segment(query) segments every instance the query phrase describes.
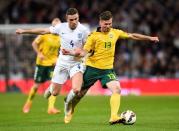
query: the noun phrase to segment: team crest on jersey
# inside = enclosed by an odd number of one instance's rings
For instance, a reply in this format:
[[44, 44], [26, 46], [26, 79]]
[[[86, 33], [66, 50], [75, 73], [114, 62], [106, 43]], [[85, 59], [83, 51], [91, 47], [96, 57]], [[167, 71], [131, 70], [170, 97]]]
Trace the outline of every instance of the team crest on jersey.
[[113, 38], [113, 34], [109, 34], [109, 37], [112, 38]]
[[78, 33], [78, 38], [81, 39], [82, 37], [82, 33]]

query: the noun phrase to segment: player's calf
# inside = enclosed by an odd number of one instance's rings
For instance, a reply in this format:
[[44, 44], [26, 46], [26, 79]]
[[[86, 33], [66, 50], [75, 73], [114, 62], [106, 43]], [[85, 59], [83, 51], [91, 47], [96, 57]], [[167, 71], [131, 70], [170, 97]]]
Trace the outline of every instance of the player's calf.
[[66, 102], [66, 97], [64, 100], [64, 114], [65, 112], [64, 123], [66, 124], [70, 123], [71, 120], [73, 115], [74, 109], [74, 107], [72, 105], [72, 101], [68, 102]]

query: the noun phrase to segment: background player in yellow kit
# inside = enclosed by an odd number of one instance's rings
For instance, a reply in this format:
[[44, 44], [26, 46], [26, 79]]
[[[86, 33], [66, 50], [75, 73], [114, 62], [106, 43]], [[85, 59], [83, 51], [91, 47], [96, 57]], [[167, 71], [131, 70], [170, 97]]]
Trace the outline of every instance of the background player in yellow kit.
[[88, 37], [87, 41], [84, 46], [84, 50], [76, 49], [72, 51], [64, 50], [63, 51], [64, 54], [69, 54], [77, 56], [84, 56], [88, 53], [92, 54], [86, 59], [86, 70], [84, 74], [84, 80], [83, 85], [81, 90], [81, 94], [76, 95], [78, 96], [73, 96], [69, 93], [67, 96], [66, 101], [66, 106], [68, 105], [65, 112], [67, 112], [64, 119], [65, 123], [69, 123], [71, 121], [72, 115], [74, 111], [75, 105], [79, 102], [81, 98], [92, 85], [98, 80], [100, 80], [102, 84], [103, 88], [107, 88], [111, 90], [112, 94], [110, 100], [110, 105], [111, 113], [109, 121], [110, 124], [122, 123], [123, 122], [123, 118], [122, 118], [118, 115], [118, 111], [120, 106], [120, 84], [113, 69], [114, 58], [115, 50], [115, 46], [118, 39], [123, 39], [142, 40], [147, 41], [158, 42], [159, 41], [158, 37], [153, 37], [139, 34], [135, 33], [127, 33], [121, 30], [112, 28], [112, 15], [110, 11], [106, 11], [102, 13], [101, 13], [99, 17], [99, 21], [100, 27]]
[[[41, 84], [51, 79], [56, 61], [58, 56], [58, 52], [60, 47], [60, 37], [57, 35], [50, 34], [46, 34], [44, 35], [40, 35], [33, 41], [32, 45], [34, 50], [37, 54], [36, 62], [36, 66], [34, 76], [34, 83], [30, 90], [29, 95], [25, 104], [23, 108], [23, 112], [27, 114], [30, 110], [32, 105], [32, 101], [37, 91], [37, 90]], [[59, 110], [54, 107], [54, 105], [56, 100], [56, 96], [50, 96], [48, 100], [48, 111], [47, 109], [48, 114], [55, 114], [60, 112]], [[61, 23], [60, 19], [56, 18], [55, 17], [52, 21], [52, 26], [54, 26]]]

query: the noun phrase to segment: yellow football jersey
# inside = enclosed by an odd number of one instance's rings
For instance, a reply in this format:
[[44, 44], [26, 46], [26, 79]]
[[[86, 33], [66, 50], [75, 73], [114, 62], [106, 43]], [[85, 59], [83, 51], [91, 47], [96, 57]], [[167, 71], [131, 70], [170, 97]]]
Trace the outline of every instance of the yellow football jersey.
[[36, 44], [37, 42], [38, 50], [46, 57], [42, 60], [40, 60], [40, 59], [37, 55], [36, 64], [38, 65], [47, 66], [51, 66], [55, 64], [58, 56], [58, 52], [60, 47], [60, 37], [56, 35], [50, 34], [47, 34], [43, 35], [39, 35], [35, 40]]
[[111, 28], [109, 32], [105, 33], [98, 31], [91, 33], [91, 34], [88, 38], [85, 45], [84, 46], [84, 50], [86, 50], [89, 52], [91, 52], [91, 56], [89, 56], [86, 60], [86, 65], [101, 69], [112, 69], [113, 67], [114, 58], [115, 50], [115, 46], [118, 39], [124, 39], [128, 38], [128, 34], [125, 32], [121, 30]]

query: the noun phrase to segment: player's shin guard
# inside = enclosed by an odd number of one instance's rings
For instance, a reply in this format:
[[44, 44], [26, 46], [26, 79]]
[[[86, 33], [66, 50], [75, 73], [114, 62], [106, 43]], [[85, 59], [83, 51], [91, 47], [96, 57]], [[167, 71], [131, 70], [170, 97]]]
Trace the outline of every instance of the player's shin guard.
[[65, 114], [64, 121], [67, 125], [68, 122], [69, 124], [71, 120], [73, 115], [75, 106], [77, 105], [78, 102], [79, 104], [80, 99], [82, 98], [77, 96], [79, 95], [76, 95], [73, 91], [72, 89], [67, 96], [64, 103], [64, 110]]
[[54, 108], [54, 105], [56, 100], [56, 96], [53, 96], [51, 95], [48, 100], [48, 109]]
[[29, 95], [27, 101], [27, 102], [31, 102], [35, 96], [36, 92], [37, 92], [37, 88], [34, 88], [34, 85], [30, 90]]
[[112, 95], [110, 99], [111, 114], [110, 122], [111, 121], [115, 120], [114, 121], [116, 120], [114, 119], [119, 119], [118, 112], [120, 105], [120, 94], [118, 93], [116, 93], [112, 94]]
[[74, 113], [74, 110], [76, 106], [84, 96], [86, 94], [88, 90], [88, 89], [81, 91], [76, 95], [74, 97], [71, 102], [72, 102], [72, 110]]
[[25, 113], [29, 113], [30, 110], [32, 105], [32, 101], [37, 91], [37, 88], [34, 88], [34, 85], [30, 90], [29, 95], [26, 102], [23, 107], [23, 112]]
[[65, 97], [64, 106], [64, 112], [66, 116], [69, 112], [73, 111], [72, 110], [72, 101], [75, 97], [76, 95], [72, 89], [68, 94], [66, 98]]
[[72, 101], [72, 108], [74, 112], [74, 109], [76, 106], [80, 101], [83, 96], [80, 97], [76, 96]]
[[65, 101], [67, 103], [71, 102], [76, 95], [72, 89], [68, 94]]

